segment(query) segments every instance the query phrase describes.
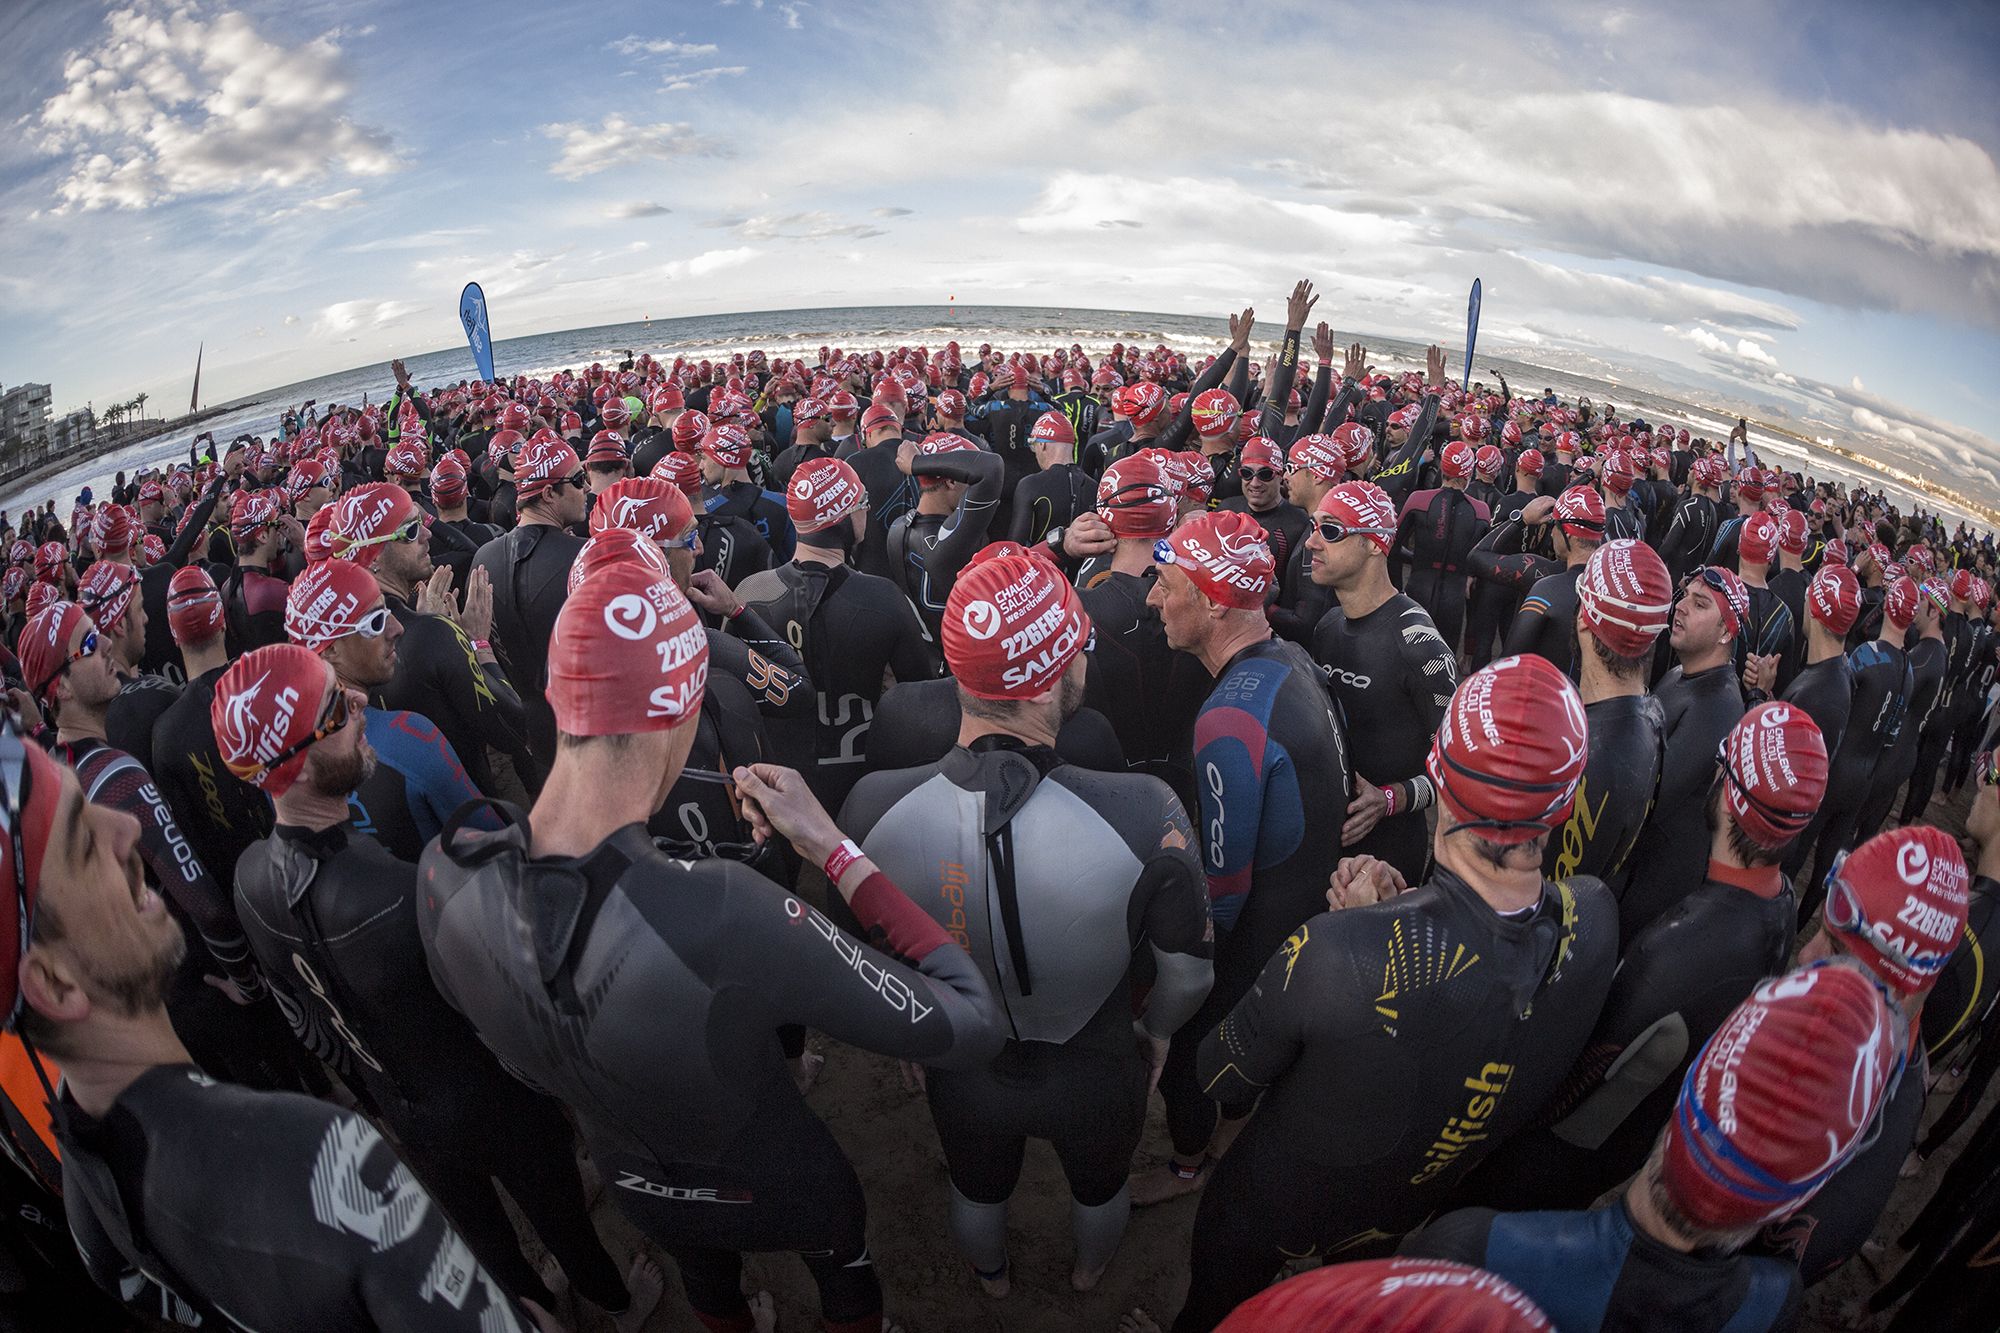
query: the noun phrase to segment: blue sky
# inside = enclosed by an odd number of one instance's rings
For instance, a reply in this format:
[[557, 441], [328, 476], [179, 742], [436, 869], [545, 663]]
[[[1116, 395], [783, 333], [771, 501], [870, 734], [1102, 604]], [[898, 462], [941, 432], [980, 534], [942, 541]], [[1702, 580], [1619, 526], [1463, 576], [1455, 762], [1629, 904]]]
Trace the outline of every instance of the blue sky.
[[0, 381], [51, 380], [59, 408], [148, 392], [171, 398], [203, 341], [211, 401], [456, 340], [455, 294], [468, 277], [485, 282], [501, 336], [632, 319], [797, 306], [922, 302], [1095, 305], [1205, 314], [1252, 300], [1274, 315], [1293, 276], [1314, 276], [1335, 327], [1454, 341], [1471, 277], [1486, 282], [1484, 344], [1554, 364], [1666, 365], [1690, 383], [1938, 474], [2000, 460], [2000, 98], [2000, 5], [1432, 5], [1043, 3], [889, 5], [778, 0], [662, 4], [196, 3], [148, 0], [117, 6], [45, 3], [5, 7], [0, 175]]

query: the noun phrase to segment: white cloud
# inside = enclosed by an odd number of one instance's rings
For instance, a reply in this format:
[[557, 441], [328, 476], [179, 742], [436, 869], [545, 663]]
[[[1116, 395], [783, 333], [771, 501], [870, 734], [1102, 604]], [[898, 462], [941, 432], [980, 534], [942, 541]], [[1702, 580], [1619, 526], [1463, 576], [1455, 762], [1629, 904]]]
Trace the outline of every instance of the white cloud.
[[362, 191], [358, 186], [305, 200], [289, 207], [275, 211], [267, 216], [274, 221], [315, 212], [337, 211], [359, 206], [363, 202]]
[[434, 229], [406, 235], [381, 237], [373, 240], [342, 247], [342, 253], [355, 254], [429, 248], [441, 245], [454, 244], [466, 238], [486, 234], [489, 229], [483, 226]]
[[1800, 382], [1794, 377], [1789, 374], [1782, 371], [1778, 371], [1773, 376], [1773, 381], [1788, 385], [1796, 385]]
[[686, 261], [675, 261], [663, 267], [662, 275], [670, 278], [679, 276], [700, 277], [745, 264], [758, 256], [760, 251], [753, 247], [738, 247], [730, 249], [706, 251]]
[[1850, 385], [1853, 390], [1857, 392], [1867, 392], [1860, 376], [1856, 375], [1851, 378]]
[[1735, 347], [1735, 353], [1739, 358], [1775, 368], [1777, 364], [1775, 358], [1756, 342], [1749, 339], [1739, 339]]
[[629, 201], [613, 204], [605, 209], [605, 216], [617, 220], [631, 220], [670, 214], [672, 209], [656, 202], [648, 201]]
[[1775, 370], [1778, 364], [1775, 358], [1757, 342], [1747, 338], [1740, 338], [1734, 343], [1703, 326], [1697, 325], [1684, 331], [1672, 326], [1665, 326], [1663, 331], [1670, 335], [1687, 341], [1714, 359], [1724, 362], [1746, 362]]
[[747, 65], [710, 67], [680, 72], [670, 72], [662, 78], [662, 90], [669, 92], [690, 91], [723, 77], [737, 77], [747, 72]]
[[811, 6], [801, 0], [801, 3], [789, 3], [781, 5], [780, 9], [785, 19], [786, 28], [800, 31], [803, 27], [802, 15], [801, 11]]
[[324, 307], [312, 327], [311, 336], [331, 340], [349, 339], [369, 329], [388, 326], [423, 307], [418, 303], [394, 300], [362, 300], [341, 301]]
[[713, 43], [686, 43], [665, 39], [647, 39], [632, 34], [607, 44], [607, 48], [628, 56], [657, 56], [671, 58], [699, 58], [716, 54], [719, 48]]
[[815, 210], [781, 215], [762, 215], [739, 219], [723, 219], [703, 225], [728, 227], [749, 240], [819, 240], [834, 237], [865, 239], [887, 234], [885, 229], [858, 222], [847, 222], [828, 212]]
[[723, 155], [723, 148], [693, 133], [686, 123], [636, 124], [617, 114], [610, 114], [596, 128], [575, 121], [541, 126], [544, 136], [562, 141], [561, 153], [550, 169], [553, 174], [573, 181], [613, 167], [651, 160], [668, 160], [690, 156]]
[[244, 15], [228, 11], [208, 18], [193, 8], [169, 6], [162, 0], [144, 0], [110, 14], [98, 45], [70, 55], [63, 69], [64, 86], [34, 114], [42, 149], [67, 159], [66, 173], [57, 186], [58, 213], [108, 208], [139, 209], [187, 196], [292, 188], [333, 175], [378, 176], [400, 166], [386, 134], [350, 118], [349, 89], [337, 43], [331, 35], [291, 48], [265, 38]]

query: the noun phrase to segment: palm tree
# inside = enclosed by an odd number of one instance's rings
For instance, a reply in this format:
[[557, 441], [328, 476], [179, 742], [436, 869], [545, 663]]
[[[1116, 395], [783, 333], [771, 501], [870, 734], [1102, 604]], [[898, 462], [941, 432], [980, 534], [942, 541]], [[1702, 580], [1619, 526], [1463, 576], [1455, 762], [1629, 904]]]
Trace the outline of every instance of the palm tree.
[[139, 416], [143, 419], [144, 415], [143, 408], [148, 395], [142, 392], [134, 400]]

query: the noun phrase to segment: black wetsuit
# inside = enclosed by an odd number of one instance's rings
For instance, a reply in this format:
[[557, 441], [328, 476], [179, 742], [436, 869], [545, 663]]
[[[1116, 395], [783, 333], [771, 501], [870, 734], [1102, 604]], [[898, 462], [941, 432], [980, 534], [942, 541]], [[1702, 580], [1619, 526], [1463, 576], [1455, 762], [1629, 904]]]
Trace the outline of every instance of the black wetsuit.
[[289, 642], [283, 623], [290, 584], [257, 567], [237, 566], [226, 573], [219, 586], [225, 617], [226, 647], [232, 659], [260, 647]]
[[[1359, 619], [1349, 619], [1338, 603], [1328, 610], [1312, 634], [1312, 654], [1325, 667], [1334, 696], [1339, 700], [1354, 772], [1372, 784], [1410, 783], [1424, 793], [1424, 799], [1378, 822], [1360, 842], [1342, 849], [1342, 855], [1373, 855], [1393, 865], [1409, 884], [1421, 881], [1429, 857], [1430, 837], [1426, 813], [1430, 784], [1423, 770], [1433, 735], [1442, 721], [1457, 684], [1456, 656], [1418, 601], [1399, 592]], [[1328, 810], [1325, 817], [1337, 825], [1344, 816]]]
[[[1709, 861], [1704, 881], [1637, 934], [1628, 944], [1588, 1046], [1534, 1127], [1500, 1147], [1466, 1183], [1463, 1200], [1511, 1211], [1584, 1208], [1638, 1171], [1671, 1116], [1687, 1069], [1709, 1038], [1762, 980], [1784, 971], [1796, 929], [1796, 900], [1780, 869], [1743, 870]], [[1607, 1084], [1606, 1073], [1637, 1044], [1642, 1044], [1615, 1079]]]
[[134, 1306], [180, 1322], [219, 1328], [300, 1330], [304, 1333], [393, 1333], [521, 1333], [536, 1326], [479, 1266], [444, 1214], [368, 1121], [319, 1100], [287, 1094], [259, 1093], [211, 1080], [191, 1065], [161, 1065], [145, 1071], [121, 1094], [101, 1121], [82, 1114], [65, 1091], [61, 1127], [65, 1208], [79, 1250], [97, 1283]]
[[1455, 655], [1465, 624], [1469, 573], [1467, 562], [1473, 548], [1488, 529], [1491, 513], [1487, 505], [1451, 487], [1412, 493], [1403, 501], [1396, 544], [1399, 553], [1408, 550], [1402, 589], [1428, 612], [1436, 632]]
[[1683, 497], [1676, 509], [1673, 518], [1657, 549], [1675, 587], [1691, 571], [1706, 563], [1720, 520], [1720, 510], [1717, 502], [1696, 492]]
[[590, 1224], [566, 1122], [558, 1105], [505, 1072], [460, 1015], [445, 1004], [432, 984], [417, 929], [417, 869], [344, 823], [319, 831], [282, 824], [237, 864], [234, 903], [258, 959], [282, 996], [296, 1037], [343, 1079], [394, 1132], [404, 1158], [454, 1220], [481, 1263], [514, 1293], [552, 1308], [547, 1288], [526, 1259], [490, 1177], [497, 1176], [583, 1294], [612, 1310], [625, 1305], [626, 1289]]
[[1274, 596], [1284, 604], [1294, 599], [1295, 589], [1286, 585], [1286, 579], [1294, 575], [1294, 552], [1301, 548], [1311, 528], [1311, 519], [1302, 509], [1283, 500], [1265, 511], [1250, 508], [1246, 499], [1238, 496], [1215, 505], [1216, 509], [1247, 513], [1263, 527], [1275, 566], [1281, 575]]
[[1746, 584], [1750, 611], [1733, 643], [1733, 660], [1740, 678], [1748, 653], [1779, 656], [1777, 688], [1781, 694], [1789, 684], [1792, 672], [1800, 661], [1798, 643], [1803, 631], [1798, 627], [1780, 594], [1770, 587]]
[[1711, 1250], [1682, 1252], [1639, 1231], [1622, 1199], [1590, 1211], [1496, 1213], [1480, 1207], [1447, 1214], [1405, 1241], [1401, 1254], [1452, 1260], [1497, 1273], [1533, 1299], [1555, 1329], [1569, 1331], [1671, 1329], [1679, 1333], [1762, 1333], [1796, 1326], [1803, 1296], [1797, 1271], [1782, 1261]]
[[[955, 680], [949, 677], [899, 682], [881, 695], [869, 733], [866, 772], [893, 771], [937, 763], [954, 747], [963, 717]], [[1126, 758], [1109, 721], [1094, 709], [1083, 706], [1062, 724], [1054, 748], [1066, 763], [1102, 772], [1125, 772]]]
[[1943, 628], [1947, 657], [1943, 684], [1936, 701], [1920, 725], [1915, 758], [1901, 810], [1901, 823], [1915, 823], [1923, 816], [1938, 785], [1947, 745], [1962, 719], [1962, 697], [1967, 688], [1976, 637], [1964, 614], [1952, 609], [1944, 618]]
[[149, 772], [153, 770], [152, 737], [157, 721], [179, 696], [179, 684], [160, 676], [140, 672], [124, 679], [118, 693], [107, 706], [105, 720], [106, 738], [112, 746], [133, 756]]
[[1586, 566], [1576, 563], [1538, 580], [1528, 593], [1507, 632], [1502, 653], [1511, 656], [1531, 653], [1541, 655], [1573, 679], [1578, 675], [1575, 623], [1578, 609], [1577, 584]]
[[1802, 667], [1781, 695], [1782, 701], [1803, 709], [1819, 727], [1829, 758], [1838, 750], [1849, 717], [1855, 682], [1853, 666], [1845, 654], [1836, 653], [1820, 662]]
[[1658, 699], [1649, 694], [1611, 696], [1585, 705], [1589, 755], [1570, 816], [1548, 841], [1543, 872], [1556, 879], [1582, 875], [1603, 879], [1617, 897], [1623, 891], [1628, 860], [1653, 804], [1664, 759], [1664, 712]]
[[1784, 860], [1787, 872], [1795, 876], [1811, 855], [1812, 869], [1800, 892], [1800, 918], [1810, 920], [1824, 892], [1824, 878], [1837, 855], [1854, 847], [1860, 812], [1878, 764], [1894, 744], [1904, 723], [1914, 675], [1902, 647], [1880, 640], [1872, 640], [1848, 653], [1854, 681], [1848, 722], [1837, 749], [1831, 751], [1827, 784], [1818, 814]]
[[1983, 875], [1975, 875], [1969, 893], [1966, 923], [1958, 944], [1927, 996], [1921, 1015], [1922, 1042], [1933, 1063], [1940, 1064], [1973, 1039], [1992, 1040], [1992, 1035], [1981, 1036], [1982, 1024], [1987, 1023], [1995, 996], [2000, 994], [2000, 969], [1988, 948], [1994, 931], [2000, 924], [2000, 883]]
[[1007, 538], [1026, 547], [1041, 543], [1052, 528], [1066, 527], [1080, 514], [1091, 511], [1096, 504], [1096, 481], [1091, 475], [1073, 463], [1057, 463], [1048, 468], [1021, 478], [1014, 488]]
[[1893, 807], [1900, 788], [1913, 776], [1920, 752], [1921, 729], [1939, 707], [1948, 663], [1948, 647], [1942, 639], [1925, 637], [1918, 640], [1906, 653], [1912, 677], [1905, 716], [1894, 743], [1878, 760], [1860, 809], [1856, 827], [1855, 843], [1865, 841], [1879, 830]]
[[[1509, 629], [1523, 599], [1541, 579], [1560, 571], [1554, 559], [1520, 549], [1526, 531], [1516, 513], [1499, 518], [1490, 530], [1480, 538], [1466, 558], [1466, 570], [1474, 577], [1468, 602], [1464, 645], [1469, 667], [1475, 671], [1493, 660], [1496, 648]], [[1525, 503], [1530, 497], [1517, 496]]]
[[811, 443], [798, 439], [775, 457], [770, 472], [771, 484], [777, 493], [784, 494], [798, 468], [809, 462], [835, 457], [836, 443], [831, 438], [823, 443]]
[[[925, 887], [917, 902], [973, 958], [1003, 1008], [1009, 1039], [991, 1065], [929, 1075], [927, 1093], [956, 1193], [976, 1207], [953, 1206], [955, 1223], [979, 1230], [979, 1210], [1005, 1204], [1014, 1191], [1029, 1136], [1053, 1144], [1079, 1210], [1100, 1209], [1122, 1196], [1145, 1116], [1147, 1072], [1133, 1037], [1135, 963], [1145, 949], [1153, 978], [1138, 1021], [1153, 1038], [1165, 1041], [1197, 1010], [1212, 981], [1206, 895], [1186, 813], [1166, 785], [1149, 776], [1097, 773], [1063, 763], [1052, 749], [990, 735], [953, 749], [938, 765], [871, 775], [853, 790], [839, 821], [890, 878]], [[1111, 1223], [1122, 1230], [1122, 1207]]]
[[444, 735], [473, 785], [482, 793], [492, 794], [495, 782], [487, 753], [488, 747], [519, 757], [527, 752], [528, 713], [522, 698], [498, 662], [481, 664], [472, 642], [456, 622], [446, 617], [420, 613], [406, 600], [385, 593], [385, 604], [404, 630], [397, 643], [394, 676], [378, 692], [382, 708], [416, 713], [432, 722]]
[[1156, 773], [1178, 760], [1179, 772], [1170, 782], [1186, 803], [1194, 801], [1191, 775], [1185, 767], [1195, 717], [1214, 682], [1195, 656], [1170, 648], [1158, 613], [1145, 603], [1157, 575], [1150, 569], [1138, 575], [1106, 571], [1079, 591], [1097, 637], [1086, 680], [1085, 703], [1108, 717], [1129, 763], [1151, 765]]
[[941, 1067], [976, 1067], [991, 1059], [1003, 1038], [997, 1006], [973, 962], [883, 875], [870, 876], [853, 895], [852, 912], [894, 956], [876, 951], [754, 872], [727, 861], [673, 862], [657, 851], [639, 825], [625, 826], [583, 858], [528, 859], [526, 826], [509, 810], [507, 828], [488, 835], [450, 828], [420, 864], [419, 921], [433, 979], [500, 1058], [569, 1105], [617, 1204], [641, 1230], [675, 1257], [690, 1304], [717, 1323], [749, 1319], [740, 1284], [742, 1251], [800, 1250], [820, 1287], [824, 1319], [836, 1323], [879, 1314], [882, 1294], [867, 1254], [864, 1202], [857, 1176], [826, 1127], [805, 1104], [782, 1061], [777, 1029], [798, 1022], [865, 1049]]
[[1631, 539], [1644, 540], [1646, 532], [1646, 511], [1635, 487], [1623, 506], [1606, 505], [1606, 540]]
[[413, 864], [425, 844], [440, 831], [453, 812], [466, 801], [483, 795], [472, 783], [447, 736], [419, 713], [371, 708], [364, 710], [365, 736], [377, 759], [373, 772], [349, 797], [350, 817], [356, 830], [370, 836], [392, 855]]
[[902, 439], [892, 438], [872, 446], [861, 447], [845, 457], [856, 472], [869, 497], [869, 511], [866, 530], [856, 550], [855, 566], [862, 571], [881, 577], [895, 578], [896, 574], [889, 555], [888, 534], [899, 518], [913, 509], [918, 499], [919, 487], [915, 477], [902, 472], [896, 463]]
[[713, 570], [732, 587], [756, 573], [772, 567], [775, 562], [770, 546], [751, 521], [739, 513], [727, 511], [709, 512], [697, 510], [698, 535], [701, 549], [695, 564], [695, 571]]
[[884, 689], [885, 670], [902, 682], [934, 678], [938, 671], [938, 652], [907, 598], [888, 580], [860, 573], [847, 566], [798, 561], [754, 575], [735, 591], [752, 611], [771, 625], [800, 654], [813, 686], [815, 711], [798, 722], [772, 720], [767, 729], [780, 753], [798, 756], [814, 792], [829, 809], [837, 809], [864, 769], [872, 720]]
[[1970, 774], [1971, 764], [1979, 745], [1989, 709], [1987, 695], [2000, 669], [2000, 657], [1996, 657], [1996, 647], [2000, 647], [2000, 637], [1983, 619], [1972, 626], [1974, 640], [1959, 702], [1959, 719], [1955, 726], [1943, 782], [1946, 794], [1955, 793]]
[[1200, 1333], [1268, 1283], [1289, 1257], [1368, 1258], [1388, 1252], [1397, 1237], [1417, 1224], [1488, 1151], [1529, 1122], [1581, 1052], [1616, 968], [1616, 906], [1594, 879], [1544, 883], [1539, 904], [1525, 917], [1502, 917], [1459, 878], [1440, 869], [1420, 888], [1373, 906], [1319, 914], [1298, 925], [1227, 1019], [1201, 1044], [1200, 1073], [1208, 1095], [1226, 1101], [1263, 1100], [1208, 1182], [1196, 1213], [1187, 1304], [1173, 1326], [1177, 1333]]
[[985, 452], [959, 451], [916, 457], [911, 464], [912, 477], [938, 476], [968, 484], [956, 508], [948, 515], [923, 513], [913, 509], [897, 520], [888, 535], [889, 562], [896, 583], [916, 607], [933, 639], [941, 642], [941, 620], [956, 577], [973, 555], [989, 543], [989, 529], [1000, 494], [1004, 470], [999, 457]]
[[1657, 798], [1629, 858], [1630, 878], [1620, 900], [1621, 940], [1628, 943], [1645, 927], [1701, 884], [1709, 846], [1707, 805], [1720, 745], [1746, 710], [1734, 666], [1728, 662], [1688, 677], [1677, 665], [1654, 691], [1664, 713], [1664, 749]]
[[1196, 1069], [1202, 1040], [1245, 994], [1272, 955], [1300, 923], [1322, 911], [1331, 874], [1338, 862], [1341, 818], [1351, 797], [1350, 748], [1321, 671], [1300, 646], [1269, 638], [1240, 650], [1222, 669], [1194, 724], [1193, 770], [1199, 805], [1197, 832], [1217, 936], [1215, 985], [1203, 1007], [1175, 1039], [1159, 1084], [1176, 1153], [1189, 1158], [1204, 1151], [1214, 1131], [1217, 1109]]
[[[771, 564], [784, 563], [791, 559], [795, 543], [795, 535], [783, 493], [764, 490], [752, 481], [727, 482], [717, 488], [705, 488], [702, 503], [711, 520], [727, 516], [740, 517], [750, 524], [769, 549]], [[725, 572], [725, 580], [733, 586], [744, 576]]]
[[1404, 444], [1396, 448], [1393, 454], [1383, 454], [1376, 460], [1383, 465], [1368, 478], [1385, 492], [1400, 511], [1403, 497], [1416, 488], [1419, 478], [1418, 461], [1432, 441], [1441, 401], [1437, 394], [1427, 390], [1424, 394], [1417, 419], [1412, 425]]
[[548, 643], [567, 592], [568, 575], [583, 541], [566, 530], [542, 523], [518, 527], [480, 548], [474, 564], [487, 569], [493, 592], [492, 641], [525, 708], [529, 749], [544, 768], [554, 760], [556, 730], [554, 716], [545, 696]]
[[222, 762], [214, 737], [211, 710], [216, 685], [228, 665], [224, 664], [193, 678], [155, 724], [153, 743], [157, 786], [177, 817], [179, 826], [204, 866], [215, 866], [218, 874], [231, 875], [238, 858], [253, 842], [269, 833], [274, 821], [270, 801], [259, 789], [235, 777]]
[[194, 504], [194, 513], [176, 534], [170, 530], [161, 535], [168, 548], [165, 557], [139, 570], [142, 600], [148, 624], [146, 643], [139, 665], [143, 672], [162, 675], [177, 681], [184, 679], [182, 659], [169, 627], [169, 595], [172, 578], [194, 552], [218, 500], [223, 481], [219, 476]]

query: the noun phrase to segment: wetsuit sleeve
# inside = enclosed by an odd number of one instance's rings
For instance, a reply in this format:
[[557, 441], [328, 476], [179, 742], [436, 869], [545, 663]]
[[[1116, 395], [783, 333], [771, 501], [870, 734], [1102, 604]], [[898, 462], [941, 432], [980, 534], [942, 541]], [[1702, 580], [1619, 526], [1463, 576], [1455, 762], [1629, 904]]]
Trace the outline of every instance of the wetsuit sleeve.
[[1483, 1208], [1466, 1208], [1449, 1213], [1405, 1237], [1396, 1252], [1403, 1256], [1449, 1260], [1481, 1268], [1485, 1268], [1488, 1239], [1493, 1222], [1498, 1215], [1494, 1210]]
[[[855, 892], [849, 904], [868, 941], [847, 934], [814, 908], [742, 867], [726, 866], [728, 961], [732, 983], [755, 992], [781, 1020], [806, 1024], [831, 1037], [877, 1053], [951, 1068], [981, 1065], [999, 1051], [1004, 1035], [994, 998], [974, 963], [927, 914], [910, 902], [885, 874], [874, 872]], [[647, 904], [642, 911], [667, 910], [666, 904]]]
[[1213, 938], [1200, 866], [1190, 849], [1195, 836], [1180, 802], [1170, 794], [1164, 798], [1159, 846], [1145, 864], [1134, 894], [1142, 905], [1141, 922], [1154, 960], [1156, 977], [1139, 1020], [1146, 1033], [1163, 1040], [1170, 1037], [1193, 1016], [1207, 996], [1213, 984], [1212, 946]]
[[1287, 431], [1284, 446], [1289, 449], [1295, 439], [1304, 434], [1310, 434], [1319, 428], [1315, 424], [1326, 412], [1326, 396], [1334, 379], [1334, 368], [1328, 364], [1322, 364], [1312, 375], [1312, 392], [1306, 395], [1306, 409], [1298, 415], [1298, 429]]
[[1414, 485], [1418, 474], [1417, 461], [1428, 444], [1437, 419], [1441, 400], [1437, 394], [1428, 392], [1423, 395], [1422, 406], [1404, 444], [1371, 480], [1385, 492], [1393, 502], [1400, 503], [1401, 499]]
[[1022, 478], [1015, 487], [1011, 508], [1011, 518], [1007, 539], [1023, 546], [1033, 545], [1035, 521], [1034, 504], [1037, 490], [1036, 479], [1043, 474], [1036, 473]]
[[1440, 635], [1432, 633], [1415, 636], [1406, 632], [1400, 640], [1404, 667], [1404, 686], [1410, 702], [1410, 715], [1419, 721], [1423, 736], [1434, 735], [1441, 725], [1458, 682], [1456, 654]]
[[1336, 918], [1330, 913], [1302, 922], [1266, 963], [1258, 979], [1213, 1032], [1203, 1035], [1197, 1059], [1197, 1073], [1206, 1095], [1228, 1106], [1251, 1102], [1294, 1063], [1305, 1044], [1311, 1011], [1333, 999], [1311, 983], [1318, 951], [1314, 946], [1313, 931], [1329, 932]]
[[1532, 586], [1532, 581], [1524, 576], [1532, 573], [1532, 567], [1525, 567], [1525, 562], [1507, 557], [1519, 557], [1523, 526], [1516, 517], [1498, 522], [1475, 544], [1466, 561], [1466, 569], [1476, 577], [1525, 594]]
[[98, 1287], [133, 1310], [156, 1317], [160, 1323], [199, 1327], [204, 1323], [200, 1314], [169, 1290], [145, 1275], [121, 1252], [106, 1231], [81, 1189], [71, 1189], [64, 1194], [64, 1207], [73, 1242], [87, 1274]]
[[135, 761], [120, 761], [118, 768], [94, 786], [89, 796], [94, 803], [108, 805], [134, 817], [140, 825], [139, 851], [156, 885], [188, 915], [218, 966], [247, 998], [261, 998], [266, 988], [228, 896], [215, 882], [182, 834], [172, 810], [151, 779]]
[[1531, 592], [1524, 600], [1509, 629], [1503, 647], [1503, 655], [1510, 656], [1537, 653], [1550, 608], [1545, 600]]
[[[468, 777], [450, 741], [441, 731], [434, 727], [423, 745], [411, 747], [421, 756], [420, 762], [405, 770], [406, 790], [410, 796], [410, 814], [421, 838], [427, 843], [441, 832], [444, 825], [462, 804], [481, 799], [481, 794]], [[467, 821], [470, 828], [497, 829], [497, 819], [490, 809], [484, 809]]]
[[1291, 389], [1296, 376], [1300, 329], [1287, 327], [1283, 337], [1270, 384], [1266, 385], [1265, 398], [1259, 421], [1259, 434], [1276, 440], [1283, 429], [1285, 415]]
[[192, 513], [168, 549], [164, 562], [171, 567], [178, 568], [184, 565], [206, 531], [225, 481], [219, 474], [194, 505]]
[[969, 559], [987, 544], [989, 526], [1004, 485], [1005, 464], [999, 455], [985, 452], [960, 451], [915, 458], [910, 468], [914, 476], [939, 476], [969, 484], [957, 508], [941, 527], [935, 545], [925, 560], [925, 570], [933, 588], [948, 591]]
[[1332, 403], [1328, 405], [1321, 420], [1320, 431], [1330, 432], [1345, 422], [1349, 411], [1363, 393], [1355, 381], [1343, 378], [1341, 387], [1334, 396]]
[[1180, 411], [1154, 442], [1155, 446], [1170, 451], [1180, 451], [1192, 432], [1192, 404], [1195, 396], [1221, 383], [1236, 361], [1234, 348], [1225, 348], [1216, 359], [1194, 382]]
[[941, 659], [937, 648], [908, 598], [897, 591], [890, 590], [881, 612], [890, 622], [887, 631], [893, 638], [889, 659], [890, 670], [897, 682], [935, 679], [940, 673]]
[[813, 712], [813, 690], [800, 654], [753, 608], [746, 604], [740, 612], [724, 622], [728, 637], [743, 648], [746, 661], [742, 678], [758, 702], [759, 711], [770, 717], [805, 717]]
[[1685, 570], [1693, 560], [1701, 526], [1696, 507], [1706, 503], [1701, 496], [1690, 494], [1676, 506], [1673, 517], [1657, 549], [1663, 561], [1671, 571]]

